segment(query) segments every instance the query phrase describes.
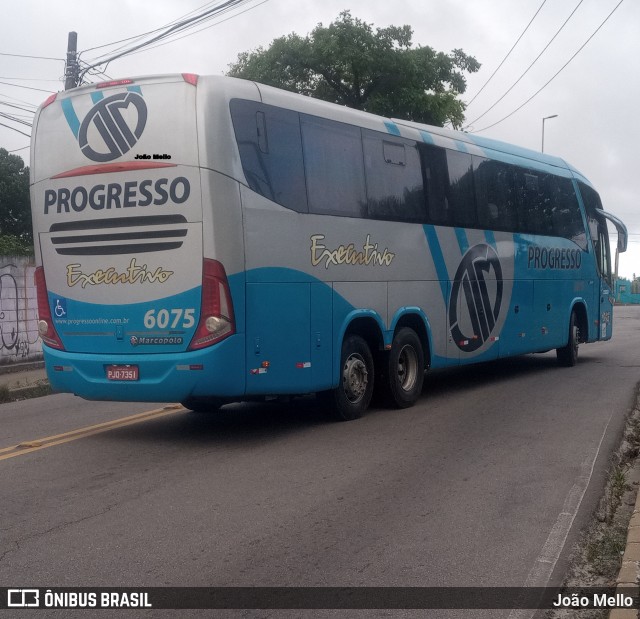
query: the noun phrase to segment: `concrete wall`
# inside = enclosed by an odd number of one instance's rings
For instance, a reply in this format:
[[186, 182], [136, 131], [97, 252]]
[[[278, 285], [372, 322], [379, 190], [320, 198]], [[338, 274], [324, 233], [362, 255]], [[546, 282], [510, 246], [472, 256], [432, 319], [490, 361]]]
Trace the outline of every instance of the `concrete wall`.
[[633, 282], [627, 279], [619, 278], [616, 282], [616, 293], [615, 297], [617, 302], [623, 304], [640, 304], [640, 294], [638, 291], [637, 293], [638, 285], [637, 281]]
[[34, 277], [35, 265], [32, 257], [0, 256], [0, 365], [39, 360], [42, 356], [42, 344], [38, 335], [37, 322], [37, 298]]

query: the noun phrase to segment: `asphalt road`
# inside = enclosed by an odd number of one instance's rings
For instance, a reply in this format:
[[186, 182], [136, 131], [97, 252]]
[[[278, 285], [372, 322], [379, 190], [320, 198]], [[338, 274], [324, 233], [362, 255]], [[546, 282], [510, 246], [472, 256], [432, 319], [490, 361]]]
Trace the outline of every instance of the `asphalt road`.
[[[411, 409], [400, 411], [373, 409], [362, 419], [347, 423], [328, 423], [312, 398], [287, 403], [233, 405], [211, 416], [151, 404], [91, 403], [63, 394], [0, 406], [0, 585], [9, 586], [540, 586], [561, 581], [569, 549], [600, 498], [610, 454], [619, 442], [625, 416], [633, 404], [640, 375], [640, 307], [617, 308], [613, 341], [582, 346], [576, 368], [558, 368], [553, 352], [427, 375], [422, 399]], [[69, 437], [66, 432], [154, 409], [159, 413], [126, 426]], [[509, 616], [509, 611], [486, 613], [419, 613], [414, 616]], [[395, 611], [364, 611], [358, 616], [397, 616]], [[283, 616], [283, 611], [263, 611], [255, 616]], [[40, 444], [35, 440], [64, 434]]]

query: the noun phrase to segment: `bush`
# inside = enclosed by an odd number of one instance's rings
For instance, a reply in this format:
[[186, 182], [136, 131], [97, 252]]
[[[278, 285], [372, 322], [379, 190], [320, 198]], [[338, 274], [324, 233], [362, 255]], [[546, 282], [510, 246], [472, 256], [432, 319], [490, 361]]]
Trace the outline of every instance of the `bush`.
[[34, 256], [34, 249], [31, 243], [13, 235], [0, 235], [0, 256]]

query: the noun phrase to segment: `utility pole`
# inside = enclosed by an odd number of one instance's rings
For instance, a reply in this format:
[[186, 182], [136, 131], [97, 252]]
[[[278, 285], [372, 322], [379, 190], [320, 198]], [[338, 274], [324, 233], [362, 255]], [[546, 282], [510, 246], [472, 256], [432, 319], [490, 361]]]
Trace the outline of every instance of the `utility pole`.
[[78, 86], [79, 76], [79, 65], [77, 55], [77, 33], [73, 31], [68, 33], [68, 43], [66, 59], [65, 76], [65, 90], [67, 90]]

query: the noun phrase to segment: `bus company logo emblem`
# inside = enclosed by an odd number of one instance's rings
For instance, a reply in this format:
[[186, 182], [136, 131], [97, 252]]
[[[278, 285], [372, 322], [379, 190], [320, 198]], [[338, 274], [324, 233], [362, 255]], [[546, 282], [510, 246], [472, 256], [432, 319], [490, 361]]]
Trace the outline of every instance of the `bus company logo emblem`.
[[457, 347], [464, 352], [474, 352], [490, 339], [499, 315], [502, 301], [503, 287], [502, 269], [496, 252], [490, 245], [480, 244], [469, 249], [463, 257], [455, 275], [448, 307], [450, 332]]
[[130, 339], [130, 343], [132, 347], [136, 347], [140, 345], [181, 345], [185, 342], [183, 336], [169, 335], [164, 336], [132, 336]]
[[128, 152], [137, 142], [141, 136], [145, 127], [147, 119], [147, 106], [142, 96], [136, 92], [128, 91], [123, 93], [116, 94], [101, 100], [92, 107], [80, 126], [78, 138], [80, 148], [84, 155], [93, 161], [106, 162], [114, 160]]

